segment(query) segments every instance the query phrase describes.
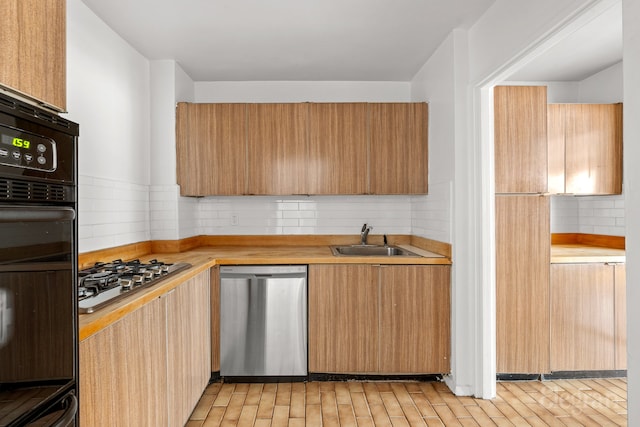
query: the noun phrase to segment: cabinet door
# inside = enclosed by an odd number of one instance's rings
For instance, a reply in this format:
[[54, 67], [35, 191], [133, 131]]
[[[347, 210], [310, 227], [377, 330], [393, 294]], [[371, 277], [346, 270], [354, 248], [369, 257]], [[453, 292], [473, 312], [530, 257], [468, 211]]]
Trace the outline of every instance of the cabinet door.
[[182, 284], [166, 296], [167, 310], [167, 352], [168, 400], [169, 426], [184, 426], [207, 385], [211, 376], [210, 272], [207, 270]]
[[211, 330], [211, 372], [220, 372], [220, 285], [219, 266], [215, 266], [211, 268]]
[[201, 104], [179, 103], [177, 107], [176, 121], [177, 178], [182, 196], [239, 195], [246, 193], [246, 165], [245, 104]]
[[614, 279], [614, 270], [612, 266], [603, 264], [552, 264], [551, 270], [551, 371], [600, 370], [610, 370], [615, 368]]
[[379, 272], [380, 282], [380, 373], [391, 374], [424, 373], [448, 373], [450, 369], [449, 357], [450, 347], [450, 266], [413, 266], [403, 265], [401, 266], [384, 266], [374, 269]]
[[307, 194], [308, 132], [308, 103], [292, 104], [249, 104], [248, 109], [248, 189], [247, 194]]
[[309, 180], [309, 194], [366, 194], [368, 189], [367, 103], [315, 103], [309, 105], [310, 124], [309, 137], [310, 160], [308, 164]]
[[542, 86], [525, 87], [521, 86], [499, 86], [494, 88], [494, 113], [495, 189], [496, 193], [543, 193], [547, 191], [547, 104], [546, 87]]
[[563, 104], [549, 104], [547, 110], [548, 159], [548, 191], [553, 194], [559, 194], [566, 193], [565, 184], [565, 109]]
[[428, 158], [428, 111], [426, 103], [373, 103], [368, 105], [370, 110], [370, 194], [427, 194]]
[[542, 373], [549, 372], [549, 279], [550, 247], [549, 198], [544, 196], [524, 195], [497, 195], [496, 200], [496, 295], [497, 373]]
[[0, 69], [0, 84], [33, 98], [60, 111], [66, 111], [66, 2], [62, 0], [5, 0], [2, 4], [3, 11], [0, 17], [0, 50], [4, 54]]
[[622, 104], [564, 104], [565, 112], [566, 128], [565, 132], [566, 156], [565, 166], [566, 180], [566, 192], [576, 194], [621, 194], [622, 190]]
[[378, 301], [379, 303], [377, 277], [373, 277], [370, 265], [310, 265], [308, 274], [309, 282], [309, 371], [319, 373], [375, 373], [378, 369]]
[[166, 310], [164, 297], [152, 301], [110, 326], [80, 343], [80, 377], [79, 381], [80, 425], [97, 427], [126, 426], [130, 425], [155, 427], [168, 425], [167, 406], [167, 381]]
[[614, 266], [615, 274], [615, 308], [614, 312], [615, 330], [615, 370], [623, 370], [627, 369], [627, 337], [626, 282], [626, 268], [625, 264], [617, 264]]

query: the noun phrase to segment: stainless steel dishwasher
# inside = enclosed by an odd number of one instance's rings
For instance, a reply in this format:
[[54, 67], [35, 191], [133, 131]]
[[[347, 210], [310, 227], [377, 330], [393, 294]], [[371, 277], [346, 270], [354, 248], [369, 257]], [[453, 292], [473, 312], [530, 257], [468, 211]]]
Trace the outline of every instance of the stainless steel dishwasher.
[[307, 266], [222, 266], [220, 270], [220, 347], [221, 354], [220, 375], [224, 377], [249, 376], [276, 376], [283, 377], [307, 375]]

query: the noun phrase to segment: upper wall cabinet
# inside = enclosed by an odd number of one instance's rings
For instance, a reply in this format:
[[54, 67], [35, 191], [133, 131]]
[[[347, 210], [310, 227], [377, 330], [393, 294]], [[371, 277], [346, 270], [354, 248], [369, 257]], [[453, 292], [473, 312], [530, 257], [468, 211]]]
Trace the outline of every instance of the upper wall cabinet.
[[556, 193], [600, 195], [613, 194], [621, 194], [622, 190], [622, 104], [549, 104], [548, 110], [549, 178], [549, 192]]
[[246, 189], [246, 177], [245, 104], [201, 104], [179, 103], [177, 107], [176, 128], [176, 153], [178, 182], [182, 196], [233, 195], [244, 194]]
[[247, 112], [247, 124], [248, 194], [304, 194], [308, 187], [307, 172], [308, 146], [307, 141], [308, 119], [308, 104], [249, 104]]
[[62, 0], [5, 0], [2, 4], [3, 11], [0, 15], [0, 47], [3, 57], [0, 67], [0, 85], [12, 91], [28, 97], [47, 107], [60, 111], [66, 111], [66, 2]]
[[494, 102], [495, 188], [495, 193], [545, 193], [547, 189], [547, 95], [545, 86], [497, 86], [494, 90]]
[[428, 132], [428, 108], [426, 103], [380, 103], [370, 105], [370, 193], [375, 194], [427, 194], [427, 176], [428, 154], [427, 150]]
[[233, 195], [342, 194], [427, 194], [428, 119], [426, 103], [397, 103], [393, 104], [359, 103], [212, 104], [179, 103], [176, 114], [177, 178], [183, 196]]
[[367, 103], [312, 103], [310, 107], [310, 122], [309, 139], [310, 155], [308, 163], [309, 171], [309, 194], [366, 194], [368, 178], [367, 135]]

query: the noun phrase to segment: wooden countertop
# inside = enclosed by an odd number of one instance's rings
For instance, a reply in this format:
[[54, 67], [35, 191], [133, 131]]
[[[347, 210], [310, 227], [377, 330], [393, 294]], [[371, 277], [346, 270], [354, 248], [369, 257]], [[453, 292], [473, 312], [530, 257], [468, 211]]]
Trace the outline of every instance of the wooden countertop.
[[624, 249], [611, 248], [581, 244], [552, 244], [551, 249], [551, 264], [576, 263], [624, 263], [626, 260]]
[[446, 256], [407, 244], [398, 244], [397, 246], [407, 249], [421, 256], [419, 257], [378, 257], [334, 256], [329, 246], [259, 246], [255, 247], [243, 246], [205, 246], [178, 253], [153, 253], [139, 257], [143, 262], [155, 258], [169, 263], [186, 262], [193, 264], [191, 268], [181, 272], [146, 290], [141, 291], [90, 314], [80, 314], [79, 319], [79, 335], [81, 341], [107, 327], [152, 300], [165, 294], [196, 275], [216, 265], [320, 264], [374, 264], [427, 265], [449, 265], [452, 261]]

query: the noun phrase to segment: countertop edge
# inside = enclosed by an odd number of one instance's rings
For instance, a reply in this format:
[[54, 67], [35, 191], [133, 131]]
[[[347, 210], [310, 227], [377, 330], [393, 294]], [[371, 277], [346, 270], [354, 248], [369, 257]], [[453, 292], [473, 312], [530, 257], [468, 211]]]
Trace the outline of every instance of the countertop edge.
[[143, 292], [114, 309], [110, 310], [106, 307], [94, 313], [88, 314], [81, 314], [79, 317], [79, 341], [82, 341], [97, 333], [150, 302], [154, 299], [162, 297], [174, 289], [190, 279], [216, 265], [214, 258], [205, 262], [197, 264], [173, 276]]
[[[376, 265], [380, 264], [389, 265], [452, 265], [451, 259], [441, 255], [410, 245], [397, 245], [417, 253], [421, 257], [360, 257], [356, 256], [342, 257], [333, 256], [327, 246], [327, 255], [317, 256], [286, 256], [287, 262], [283, 263], [283, 255], [263, 256], [253, 256], [239, 255], [235, 256], [217, 255], [214, 247], [204, 247], [173, 254], [147, 254], [143, 258], [165, 258], [169, 255], [173, 257], [185, 256], [179, 261], [192, 263], [192, 267], [181, 272], [121, 303], [112, 308], [106, 307], [99, 310], [94, 313], [79, 315], [79, 340], [82, 341], [98, 333], [156, 298], [161, 297], [202, 272], [218, 265], [247, 265], [290, 264], [369, 264]], [[200, 261], [195, 261], [186, 257], [192, 257], [196, 255], [205, 259]]]

